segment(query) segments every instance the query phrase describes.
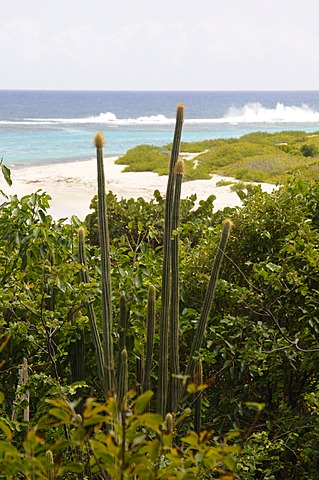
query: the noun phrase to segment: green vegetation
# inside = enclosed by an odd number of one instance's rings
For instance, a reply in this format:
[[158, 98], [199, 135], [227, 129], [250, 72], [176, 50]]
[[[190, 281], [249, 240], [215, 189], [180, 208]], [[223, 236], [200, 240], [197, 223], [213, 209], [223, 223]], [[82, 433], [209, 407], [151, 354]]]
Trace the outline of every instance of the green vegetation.
[[[193, 159], [187, 161], [185, 180], [208, 179], [214, 174], [224, 175], [245, 181], [252, 181], [274, 183], [284, 183], [289, 175], [294, 174], [301, 170], [304, 179], [319, 179], [319, 172], [317, 166], [319, 158], [319, 133], [309, 134], [298, 131], [286, 131], [272, 134], [262, 132], [257, 132], [245, 135], [238, 139], [226, 139], [208, 140], [191, 143], [181, 142], [181, 151], [197, 154]], [[126, 154], [118, 159], [117, 163], [126, 165], [124, 171], [152, 171], [162, 175], [168, 173], [164, 167], [167, 162], [167, 157], [170, 146], [158, 147], [143, 145], [129, 150]]]
[[[319, 468], [319, 379], [317, 369], [319, 354], [318, 278], [319, 272], [319, 183], [304, 180], [301, 175], [291, 176], [283, 186], [270, 194], [264, 193], [259, 186], [239, 184], [243, 207], [213, 212], [214, 195], [195, 206], [196, 196], [179, 201], [179, 191], [183, 162], [178, 162], [179, 136], [177, 131], [171, 158], [171, 182], [165, 200], [157, 191], [151, 200], [118, 199], [110, 191], [106, 196], [102, 188], [92, 202], [92, 212], [83, 223], [77, 219], [53, 221], [49, 213], [50, 197], [41, 191], [19, 198], [15, 196], [6, 199], [0, 207], [0, 479], [130, 479], [317, 480]], [[163, 318], [163, 281], [167, 284], [168, 321]], [[101, 264], [102, 250], [109, 250], [110, 280], [104, 277], [109, 267]], [[103, 282], [107, 283], [112, 297], [104, 304]], [[162, 343], [168, 341], [168, 362], [164, 361]], [[263, 142], [264, 134], [252, 134], [253, 143]], [[101, 236], [101, 216], [106, 223], [107, 233]], [[102, 143], [97, 142], [97, 156], [102, 160]], [[112, 322], [104, 316], [111, 303]], [[10, 171], [3, 169], [4, 178], [11, 182]], [[286, 140], [297, 138], [297, 133], [286, 133]], [[167, 388], [165, 403], [157, 398]]]
[[234, 182], [231, 180], [230, 180], [223, 179], [216, 182], [216, 187], [228, 186], [233, 184]]

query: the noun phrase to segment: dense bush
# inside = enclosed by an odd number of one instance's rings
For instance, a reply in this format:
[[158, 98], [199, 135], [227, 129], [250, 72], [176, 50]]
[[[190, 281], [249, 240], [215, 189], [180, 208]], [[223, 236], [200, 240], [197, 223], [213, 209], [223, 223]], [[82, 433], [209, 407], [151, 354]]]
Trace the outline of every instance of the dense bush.
[[[100, 328], [100, 296], [99, 247], [96, 232], [96, 210], [91, 214], [83, 226], [88, 230], [87, 247], [90, 282], [82, 285], [78, 275], [82, 269], [77, 256], [77, 232], [80, 222], [74, 216], [71, 222], [53, 221], [48, 211], [50, 197], [39, 192], [19, 199], [14, 197], [2, 203], [0, 214], [0, 333], [7, 343], [2, 352], [0, 411], [0, 472], [10, 472], [11, 477], [3, 473], [1, 478], [16, 478], [17, 472], [24, 472], [25, 478], [46, 478], [45, 450], [53, 449], [57, 478], [75, 478], [86, 464], [85, 478], [94, 478], [100, 469], [92, 451], [94, 444], [105, 466], [109, 457], [103, 445], [108, 444], [119, 463], [120, 478], [130, 478], [135, 458], [154, 458], [147, 468], [151, 478], [172, 478], [202, 478], [283, 479], [317, 480], [319, 468], [318, 378], [317, 367], [319, 356], [318, 278], [319, 268], [319, 185], [296, 178], [269, 195], [258, 187], [247, 186], [242, 208], [213, 213], [213, 197], [195, 207], [195, 197], [182, 202], [181, 222], [177, 230], [180, 238], [180, 363], [185, 365], [190, 350], [215, 252], [219, 242], [221, 219], [231, 216], [233, 227], [225, 261], [220, 273], [213, 311], [210, 315], [202, 347], [194, 356], [202, 361], [205, 389], [202, 394], [202, 427], [206, 433], [199, 437], [186, 432], [193, 427], [193, 420], [181, 421], [178, 428], [190, 449], [175, 439], [162, 456], [159, 447], [166, 437], [164, 420], [157, 417], [141, 417], [143, 409], [136, 411], [135, 400], [130, 397], [127, 417], [123, 417], [117, 432], [109, 431], [100, 415], [117, 415], [112, 398], [105, 402], [99, 385], [85, 302], [94, 303]], [[113, 334], [116, 356], [119, 342], [120, 295], [126, 294], [129, 322], [128, 348], [131, 372], [144, 354], [147, 293], [151, 283], [160, 294], [163, 235], [162, 231], [163, 199], [157, 191], [151, 201], [118, 199], [112, 193], [108, 193], [115, 326]], [[124, 427], [129, 429], [131, 446], [125, 466], [120, 451]], [[28, 358], [29, 380], [17, 390], [18, 372], [24, 357]], [[194, 397], [182, 401], [177, 417], [194, 408]], [[138, 375], [132, 373], [128, 386], [138, 389]], [[29, 393], [30, 421], [22, 420]], [[152, 384], [156, 393], [157, 362], [151, 372]], [[82, 404], [72, 403], [80, 395], [87, 406], [82, 411]], [[87, 398], [98, 397], [103, 403], [93, 403]], [[202, 461], [206, 454], [212, 456], [212, 463]], [[155, 351], [159, 344], [159, 336], [155, 334]], [[196, 385], [188, 391], [199, 395]], [[96, 209], [96, 199], [91, 206]]]
[[301, 146], [300, 149], [301, 152], [304, 157], [314, 157], [318, 156], [319, 152], [319, 151], [318, 147], [314, 144], [305, 144]]

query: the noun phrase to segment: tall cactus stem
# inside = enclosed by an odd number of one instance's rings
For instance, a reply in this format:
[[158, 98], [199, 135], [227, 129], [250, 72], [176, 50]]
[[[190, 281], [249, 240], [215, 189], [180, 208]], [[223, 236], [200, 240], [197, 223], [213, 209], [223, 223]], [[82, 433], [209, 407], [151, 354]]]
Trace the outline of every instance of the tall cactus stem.
[[153, 354], [154, 344], [154, 340], [156, 312], [156, 293], [154, 285], [150, 285], [148, 295], [147, 319], [146, 334], [146, 351], [144, 371], [143, 389], [144, 391], [151, 390], [151, 374]]
[[175, 131], [173, 141], [169, 168], [169, 172], [166, 196], [164, 233], [163, 248], [162, 290], [162, 299], [160, 323], [159, 369], [158, 375], [157, 412], [164, 417], [166, 413], [168, 396], [169, 352], [169, 312], [171, 289], [170, 275], [171, 267], [171, 247], [172, 225], [172, 211], [174, 198], [175, 182], [175, 165], [177, 161], [179, 153], [184, 114], [184, 105], [178, 105], [177, 107]]
[[112, 306], [111, 283], [111, 275], [110, 246], [106, 198], [105, 181], [103, 159], [103, 146], [105, 142], [102, 132], [95, 133], [94, 141], [96, 149], [97, 159], [98, 200], [98, 215], [99, 235], [101, 251], [101, 266], [102, 288], [102, 317], [103, 339], [103, 345], [106, 375], [107, 390], [110, 392], [114, 389], [114, 363], [113, 352], [112, 329]]
[[[196, 394], [198, 395], [197, 396], [195, 401], [194, 422], [194, 431], [198, 434], [200, 433], [201, 429], [202, 407], [202, 391], [201, 391]], [[202, 363], [201, 359], [195, 364], [193, 379], [194, 377], [194, 383], [198, 386], [200, 386], [203, 382], [203, 372]]]
[[179, 224], [181, 189], [182, 181], [184, 173], [184, 161], [180, 159], [176, 162], [175, 171], [176, 175], [175, 182], [175, 186], [172, 221], [172, 226], [173, 236], [171, 242], [171, 276], [172, 280], [171, 293], [170, 337], [170, 384], [169, 388], [170, 396], [170, 406], [171, 412], [175, 410], [178, 404], [179, 386], [179, 381], [176, 375], [180, 374], [179, 359], [179, 302], [180, 298], [179, 289], [179, 236], [177, 232]]
[[126, 347], [126, 340], [128, 324], [128, 316], [126, 304], [126, 300], [124, 295], [120, 295], [120, 325], [119, 338], [118, 357], [117, 380], [117, 387], [119, 384], [119, 373], [121, 370], [121, 365], [122, 357], [121, 353]]
[[119, 378], [118, 389], [118, 402], [120, 406], [120, 407], [125, 408], [125, 404], [127, 396], [128, 388], [128, 360], [127, 351], [128, 350], [124, 349], [120, 352], [121, 360], [121, 368], [119, 371], [118, 380]]
[[[95, 354], [96, 358], [98, 375], [101, 383], [102, 389], [104, 394], [107, 395], [108, 391], [108, 386], [106, 382], [105, 374], [104, 361], [104, 355], [101, 341], [97, 326], [96, 318], [92, 302], [86, 302], [85, 305], [87, 311], [93, 343], [95, 350]], [[84, 230], [81, 226], [78, 232], [78, 249], [79, 261], [83, 267], [80, 273], [80, 278], [83, 283], [89, 283], [90, 279], [88, 271], [87, 261], [85, 247], [85, 234]]]
[[[186, 370], [185, 375], [191, 377], [194, 371], [195, 363], [194, 354], [199, 351], [201, 347], [208, 318], [214, 298], [217, 283], [220, 269], [225, 252], [227, 243], [229, 236], [232, 223], [230, 219], [226, 219], [223, 224], [222, 232], [220, 242], [215, 257], [212, 269], [208, 286], [206, 292], [199, 320], [193, 341]], [[181, 387], [180, 392], [179, 399], [183, 398], [185, 391], [185, 387]]]
[[54, 459], [53, 454], [51, 450], [47, 450], [46, 453], [47, 470], [46, 474], [46, 478], [49, 480], [53, 480], [55, 479], [54, 466]]
[[136, 360], [136, 389], [137, 395], [141, 395], [143, 390], [144, 369], [144, 356], [142, 355], [139, 356], [141, 357], [137, 357]]
[[121, 295], [120, 300], [120, 324], [119, 345], [119, 350], [120, 352], [125, 348], [128, 324], [128, 317], [126, 304], [126, 300], [124, 295]]

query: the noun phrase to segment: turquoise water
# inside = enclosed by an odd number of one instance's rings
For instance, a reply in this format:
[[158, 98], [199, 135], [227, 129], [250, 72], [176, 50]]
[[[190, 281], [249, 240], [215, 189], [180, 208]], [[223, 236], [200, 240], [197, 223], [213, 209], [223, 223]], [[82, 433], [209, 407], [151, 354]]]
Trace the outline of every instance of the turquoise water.
[[208, 138], [222, 138], [237, 137], [253, 131], [305, 130], [311, 132], [319, 130], [319, 92], [133, 92], [30, 91], [0, 91], [0, 156], [8, 166], [17, 166], [42, 164], [80, 160], [86, 160], [94, 155], [93, 142], [94, 133], [99, 130], [103, 132], [107, 143], [104, 153], [110, 156], [122, 154], [130, 148], [143, 143], [161, 145], [171, 142], [173, 136], [175, 112], [177, 103], [185, 104], [185, 121], [183, 131], [183, 141], [202, 140]]

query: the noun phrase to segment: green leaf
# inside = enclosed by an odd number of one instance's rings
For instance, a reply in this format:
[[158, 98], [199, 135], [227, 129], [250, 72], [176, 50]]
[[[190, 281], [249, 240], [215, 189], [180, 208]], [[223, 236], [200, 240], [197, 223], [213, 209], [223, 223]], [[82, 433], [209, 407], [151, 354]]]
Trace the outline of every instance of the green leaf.
[[0, 428], [8, 440], [12, 440], [13, 435], [8, 425], [7, 425], [2, 421], [0, 419]]
[[40, 219], [42, 223], [44, 223], [46, 219], [46, 216], [43, 210], [39, 209], [38, 214]]
[[0, 191], [0, 195], [5, 198], [8, 199], [8, 195], [5, 194], [1, 188]]
[[160, 447], [160, 443], [159, 439], [155, 438], [151, 443], [150, 445], [149, 452], [151, 461], [154, 462], [157, 460], [159, 452]]
[[144, 413], [139, 417], [141, 421], [142, 424], [154, 431], [159, 433], [162, 425], [163, 423], [163, 419], [161, 415], [159, 414], [148, 413]]
[[65, 282], [63, 282], [58, 276], [57, 281], [57, 285], [58, 289], [64, 293], [66, 290], [66, 286]]
[[146, 407], [150, 401], [153, 395], [153, 393], [150, 389], [139, 396], [136, 400], [134, 404], [134, 413], [136, 414], [140, 414], [144, 412]]
[[265, 403], [251, 402], [244, 402], [245, 405], [250, 406], [255, 408], [260, 412], [264, 409], [266, 405]]
[[72, 463], [68, 463], [66, 467], [66, 471], [68, 471], [76, 473], [82, 473], [84, 468], [83, 464], [82, 464], [75, 462], [70, 462]]
[[11, 334], [7, 334], [7, 335], [2, 336], [0, 340], [0, 353], [3, 350], [10, 339], [11, 338]]
[[140, 274], [136, 274], [135, 277], [135, 284], [137, 288], [141, 288], [142, 284], [142, 278]]
[[70, 419], [70, 417], [68, 413], [63, 410], [59, 408], [53, 408], [49, 410], [49, 413], [60, 420], [61, 420], [64, 422], [68, 422]]
[[151, 275], [150, 274], [149, 270], [148, 269], [145, 265], [141, 264], [140, 263], [139, 267], [143, 274], [147, 276]]
[[2, 173], [7, 184], [10, 186], [12, 185], [11, 172], [9, 168], [7, 167], [2, 163], [1, 164]]
[[0, 441], [0, 456], [2, 456], [6, 454], [7, 453], [11, 455], [13, 455], [17, 457], [20, 457], [20, 454], [18, 450], [12, 445], [6, 441]]
[[194, 446], [198, 447], [199, 441], [198, 434], [192, 431], [191, 430], [187, 436], [182, 438], [182, 442], [183, 441], [188, 444], [192, 446]]

